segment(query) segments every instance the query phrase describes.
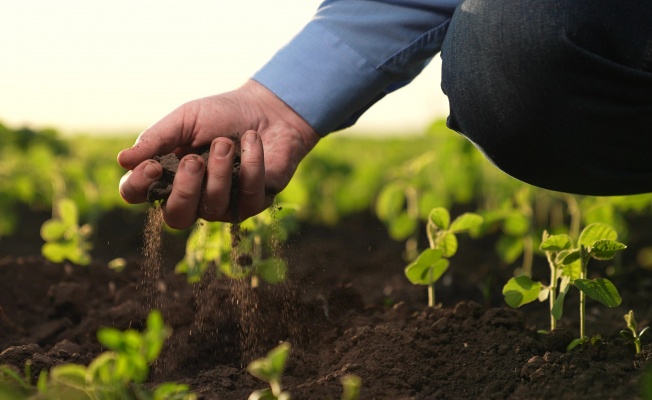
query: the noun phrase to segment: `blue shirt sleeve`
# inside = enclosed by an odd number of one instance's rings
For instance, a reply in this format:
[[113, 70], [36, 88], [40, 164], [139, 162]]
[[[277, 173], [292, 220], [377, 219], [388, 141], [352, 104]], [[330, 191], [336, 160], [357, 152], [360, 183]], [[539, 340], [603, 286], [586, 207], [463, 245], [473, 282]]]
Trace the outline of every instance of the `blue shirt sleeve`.
[[313, 19], [285, 46], [278, 51], [267, 64], [254, 74], [253, 79], [269, 89], [299, 114], [321, 135], [353, 125], [366, 110], [387, 94], [407, 84], [417, 76], [440, 49], [452, 14], [459, 0], [327, 0], [322, 3]]

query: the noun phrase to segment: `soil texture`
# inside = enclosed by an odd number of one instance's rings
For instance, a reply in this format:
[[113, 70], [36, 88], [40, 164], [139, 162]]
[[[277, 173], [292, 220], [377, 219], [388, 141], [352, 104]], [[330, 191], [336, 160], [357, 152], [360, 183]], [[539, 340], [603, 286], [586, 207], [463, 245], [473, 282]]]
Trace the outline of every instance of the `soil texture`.
[[[638, 399], [642, 371], [652, 363], [652, 345], [648, 336], [640, 355], [618, 335], [625, 327], [623, 315], [633, 308], [641, 329], [652, 322], [652, 271], [634, 267], [635, 249], [611, 278], [620, 290], [624, 304], [612, 310], [591, 301], [587, 306], [589, 335], [600, 334], [603, 339], [596, 344], [566, 352], [566, 345], [578, 335], [577, 299], [570, 293], [559, 329], [545, 336], [536, 330], [548, 328], [547, 303], [531, 304], [518, 311], [504, 306], [500, 290], [511, 274], [494, 256], [494, 239], [463, 240], [447, 274], [437, 285], [438, 308], [426, 308], [426, 288], [411, 286], [403, 274], [402, 244], [390, 241], [383, 226], [368, 214], [350, 216], [335, 227], [303, 225], [281, 249], [289, 264], [290, 279], [281, 285], [251, 287], [208, 275], [200, 284], [190, 285], [172, 270], [182, 256], [185, 236], [166, 233], [162, 236], [161, 269], [154, 286], [149, 286], [141, 253], [143, 220], [121, 210], [100, 226], [93, 265], [86, 267], [46, 262], [39, 254], [40, 241], [13, 247], [10, 242], [0, 243], [0, 316], [0, 363], [22, 368], [27, 359], [33, 361], [32, 374], [62, 363], [88, 363], [103, 350], [94, 337], [99, 326], [142, 329], [149, 308], [158, 307], [173, 332], [151, 374], [150, 385], [172, 380], [189, 384], [201, 399], [246, 399], [251, 392], [266, 385], [245, 372], [246, 365], [284, 340], [293, 344], [282, 386], [296, 399], [340, 399], [342, 375], [355, 374], [362, 379], [361, 399]], [[117, 256], [127, 257], [128, 267], [119, 273], [108, 268], [106, 261]], [[536, 260], [535, 271], [547, 272], [546, 260]]]

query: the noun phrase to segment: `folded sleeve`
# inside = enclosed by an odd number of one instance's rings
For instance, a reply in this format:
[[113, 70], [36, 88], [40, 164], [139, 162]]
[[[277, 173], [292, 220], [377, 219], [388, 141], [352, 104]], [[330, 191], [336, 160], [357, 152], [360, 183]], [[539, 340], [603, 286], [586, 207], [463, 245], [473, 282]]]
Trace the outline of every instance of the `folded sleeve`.
[[312, 20], [285, 46], [278, 51], [252, 78], [275, 94], [299, 114], [322, 136], [334, 131], [351, 126], [370, 107], [387, 94], [405, 85], [417, 76], [440, 49], [452, 15], [458, 0], [421, 0], [389, 1], [353, 0], [329, 0], [322, 3]]

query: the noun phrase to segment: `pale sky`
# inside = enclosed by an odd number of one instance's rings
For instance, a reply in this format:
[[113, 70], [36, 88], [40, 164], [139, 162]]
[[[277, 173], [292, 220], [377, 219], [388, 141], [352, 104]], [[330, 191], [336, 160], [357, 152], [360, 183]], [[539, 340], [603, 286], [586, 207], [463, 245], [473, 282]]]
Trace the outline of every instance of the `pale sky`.
[[[242, 0], [234, 1], [212, 0], [0, 0], [0, 122], [11, 126], [54, 127], [65, 133], [137, 133], [186, 101], [235, 89], [261, 66], [306, 23], [320, 4], [321, 0]], [[438, 57], [412, 84], [387, 97], [364, 115], [354, 129], [360, 131], [394, 132], [421, 130], [433, 119], [447, 116], [448, 104], [440, 88], [440, 61]]]

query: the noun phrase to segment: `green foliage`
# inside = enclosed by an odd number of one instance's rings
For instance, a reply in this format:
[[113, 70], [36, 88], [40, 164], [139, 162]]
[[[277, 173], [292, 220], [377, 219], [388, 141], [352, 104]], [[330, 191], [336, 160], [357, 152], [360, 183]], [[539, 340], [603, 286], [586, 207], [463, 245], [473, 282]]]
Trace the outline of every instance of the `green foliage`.
[[176, 271], [187, 275], [188, 281], [192, 283], [200, 281], [202, 276], [210, 266], [214, 266], [218, 274], [234, 279], [243, 279], [250, 276], [261, 279], [267, 283], [274, 284], [282, 282], [287, 274], [287, 263], [282, 259], [275, 256], [276, 247], [286, 240], [290, 232], [295, 226], [295, 207], [287, 204], [278, 204], [261, 213], [248, 219], [240, 224], [239, 240], [235, 257], [233, 257], [233, 239], [230, 224], [200, 220], [196, 224], [186, 243], [186, 253], [183, 259], [176, 265]]
[[254, 392], [249, 396], [249, 400], [290, 400], [290, 393], [282, 391], [281, 379], [285, 369], [285, 366], [291, 347], [289, 343], [285, 342], [273, 349], [263, 358], [255, 360], [247, 366], [247, 371], [256, 377], [268, 383], [270, 388], [259, 390]]
[[67, 260], [79, 265], [88, 265], [91, 261], [91, 257], [89, 251], [92, 247], [89, 239], [92, 233], [92, 228], [89, 224], [79, 225], [79, 217], [76, 204], [70, 199], [65, 198], [58, 200], [55, 206], [55, 212], [52, 219], [45, 221], [41, 227], [41, 237], [46, 242], [42, 247], [42, 253], [44, 257], [53, 262], [59, 263]]
[[634, 311], [630, 310], [624, 317], [628, 330], [621, 330], [620, 333], [626, 340], [634, 344], [636, 353], [637, 354], [641, 352], [641, 337], [649, 330], [649, 326], [644, 328], [640, 331], [638, 331], [638, 325], [634, 315]]
[[580, 292], [580, 316], [581, 330], [580, 339], [584, 338], [584, 311], [585, 303], [584, 296], [587, 296], [609, 307], [616, 307], [621, 303], [622, 299], [615, 286], [607, 278], [587, 279], [587, 264], [591, 258], [598, 260], [610, 260], [620, 251], [626, 248], [626, 245], [616, 241], [618, 235], [612, 227], [601, 223], [594, 223], [584, 228], [575, 246], [570, 236], [564, 234], [556, 235], [550, 235], [544, 231], [542, 242], [539, 248], [545, 253], [550, 267], [550, 285], [545, 285], [540, 282], [535, 282], [526, 276], [519, 276], [511, 278], [505, 285], [503, 289], [503, 294], [508, 305], [516, 308], [538, 299], [542, 301], [549, 299], [551, 322], [551, 330], [556, 329], [556, 321], [561, 318], [563, 311], [563, 303], [570, 287], [574, 285]]
[[91, 362], [88, 367], [75, 364], [64, 364], [53, 367], [49, 374], [43, 370], [35, 386], [31, 386], [29, 364], [26, 366], [25, 377], [21, 377], [10, 366], [0, 366], [0, 398], [12, 399], [55, 400], [61, 399], [82, 400], [193, 400], [197, 397], [190, 392], [188, 386], [171, 382], [166, 382], [151, 390], [143, 386], [149, 372], [149, 366], [159, 355], [165, 340], [169, 335], [169, 329], [165, 327], [161, 314], [157, 311], [152, 311], [147, 318], [146, 328], [143, 334], [133, 330], [121, 332], [112, 328], [105, 328], [98, 331], [98, 339], [103, 345], [112, 350], [101, 354]]

